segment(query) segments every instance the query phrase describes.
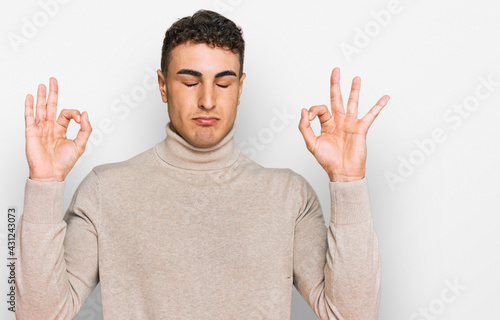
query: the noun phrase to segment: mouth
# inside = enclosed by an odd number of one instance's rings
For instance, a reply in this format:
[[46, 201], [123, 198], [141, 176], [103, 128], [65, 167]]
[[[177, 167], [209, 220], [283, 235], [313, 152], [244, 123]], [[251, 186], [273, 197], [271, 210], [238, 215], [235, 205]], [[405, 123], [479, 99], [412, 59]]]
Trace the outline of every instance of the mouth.
[[213, 116], [201, 116], [199, 117], [193, 118], [193, 119], [197, 124], [202, 125], [212, 125], [216, 123], [219, 119]]

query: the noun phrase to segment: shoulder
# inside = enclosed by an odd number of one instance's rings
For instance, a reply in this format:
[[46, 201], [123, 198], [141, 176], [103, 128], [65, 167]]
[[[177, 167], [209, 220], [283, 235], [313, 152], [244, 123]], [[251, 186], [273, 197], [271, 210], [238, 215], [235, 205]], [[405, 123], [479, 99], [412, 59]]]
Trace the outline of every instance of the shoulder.
[[251, 176], [254, 181], [258, 181], [261, 183], [274, 184], [278, 184], [286, 188], [290, 188], [290, 192], [297, 191], [303, 189], [312, 189], [310, 185], [304, 177], [298, 173], [289, 168], [272, 168], [264, 167], [242, 154], [238, 160], [241, 166], [244, 168], [245, 174]]
[[279, 199], [279, 206], [290, 209], [290, 212], [297, 212], [296, 218], [304, 216], [300, 213], [315, 212], [322, 216], [321, 206], [316, 193], [308, 181], [300, 174], [288, 168], [267, 168], [260, 165], [247, 158], [244, 160], [248, 162], [246, 173], [246, 182], [252, 184], [248, 189], [258, 193], [265, 199], [271, 198], [270, 203], [276, 199]]
[[91, 174], [95, 174], [98, 179], [103, 179], [113, 177], [124, 177], [128, 175], [135, 175], [140, 174], [145, 170], [151, 169], [153, 167], [157, 166], [157, 160], [156, 162], [154, 147], [153, 147], [126, 160], [118, 162], [101, 164], [93, 168]]

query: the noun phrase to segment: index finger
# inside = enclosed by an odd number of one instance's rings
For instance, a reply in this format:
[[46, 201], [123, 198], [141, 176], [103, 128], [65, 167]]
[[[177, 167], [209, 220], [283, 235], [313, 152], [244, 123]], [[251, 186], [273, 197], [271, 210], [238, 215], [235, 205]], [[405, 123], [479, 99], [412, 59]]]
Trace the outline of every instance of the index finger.
[[46, 119], [54, 121], [56, 118], [57, 107], [58, 95], [58, 84], [56, 79], [52, 77], [49, 80], [49, 93], [47, 103], [47, 112]]
[[331, 106], [332, 114], [337, 113], [345, 114], [344, 113], [343, 100], [342, 98], [339, 81], [340, 81], [340, 70], [338, 67], [334, 68], [331, 75], [330, 84], [331, 84], [330, 91]]
[[67, 129], [71, 120], [72, 119], [73, 119], [78, 123], [80, 123], [81, 119], [81, 115], [79, 111], [75, 109], [63, 109], [59, 115], [57, 122], [58, 124]]

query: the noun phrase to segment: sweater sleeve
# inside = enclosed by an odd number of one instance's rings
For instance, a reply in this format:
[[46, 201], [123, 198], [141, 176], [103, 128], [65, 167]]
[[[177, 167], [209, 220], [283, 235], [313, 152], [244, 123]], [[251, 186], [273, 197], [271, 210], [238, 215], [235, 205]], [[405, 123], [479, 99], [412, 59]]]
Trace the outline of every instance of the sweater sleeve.
[[24, 212], [19, 222], [16, 234], [16, 253], [18, 265], [16, 272], [16, 319], [73, 319], [82, 305], [98, 283], [98, 262], [97, 221], [99, 205], [98, 200], [99, 189], [97, 176], [92, 171], [82, 182], [76, 191], [66, 215], [62, 218], [63, 197], [65, 182], [40, 182], [27, 179], [25, 190]]
[[378, 248], [378, 240], [373, 226], [366, 177], [361, 180], [350, 182], [330, 182], [331, 208], [331, 218], [327, 229], [319, 202], [311, 186], [305, 181], [300, 196], [302, 202], [299, 214], [296, 220], [294, 243], [294, 285], [302, 296], [321, 320], [326, 319], [364, 320], [377, 319], [380, 296], [380, 262]]

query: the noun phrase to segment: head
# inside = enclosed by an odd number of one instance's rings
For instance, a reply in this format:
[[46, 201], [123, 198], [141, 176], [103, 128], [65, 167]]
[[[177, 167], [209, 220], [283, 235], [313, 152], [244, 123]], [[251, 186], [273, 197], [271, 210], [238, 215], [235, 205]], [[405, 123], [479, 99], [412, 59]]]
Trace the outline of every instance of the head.
[[171, 129], [176, 132], [192, 145], [199, 147], [211, 147], [219, 142], [233, 126], [245, 76], [243, 72], [244, 43], [241, 30], [230, 20], [215, 12], [204, 10], [200, 10], [190, 17], [183, 18], [174, 23], [166, 32], [162, 49], [161, 68], [158, 72], [158, 80], [163, 101], [168, 104], [168, 111], [171, 123]]

